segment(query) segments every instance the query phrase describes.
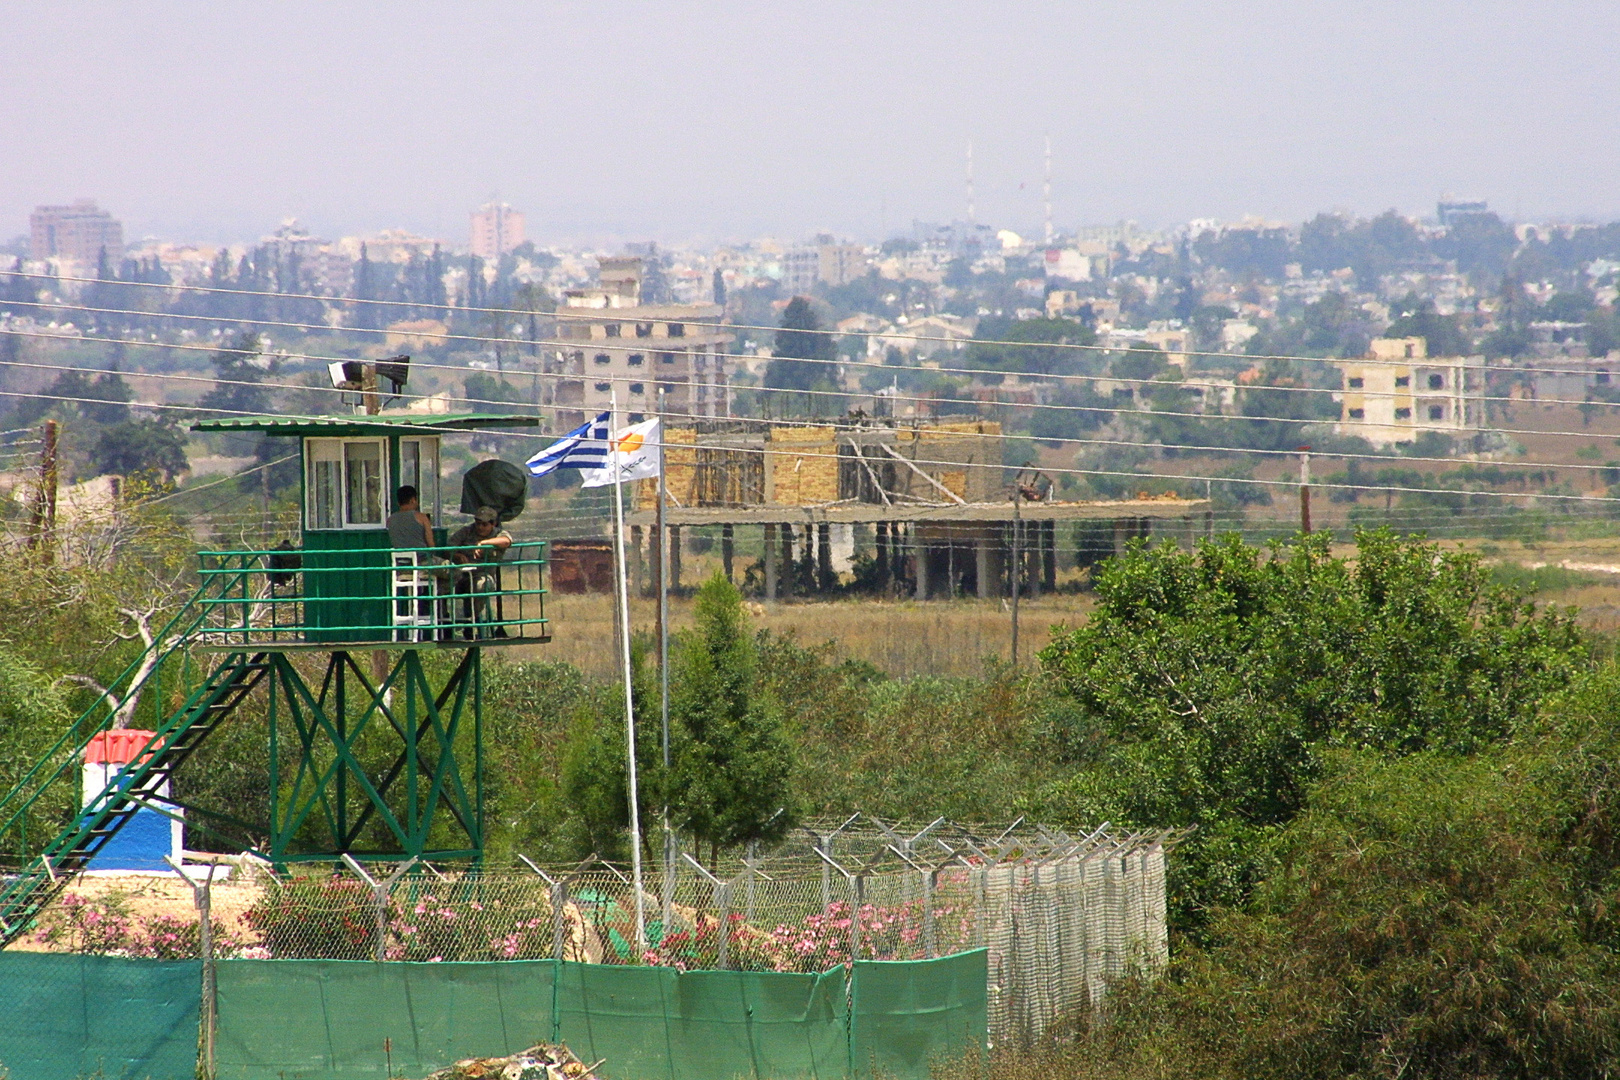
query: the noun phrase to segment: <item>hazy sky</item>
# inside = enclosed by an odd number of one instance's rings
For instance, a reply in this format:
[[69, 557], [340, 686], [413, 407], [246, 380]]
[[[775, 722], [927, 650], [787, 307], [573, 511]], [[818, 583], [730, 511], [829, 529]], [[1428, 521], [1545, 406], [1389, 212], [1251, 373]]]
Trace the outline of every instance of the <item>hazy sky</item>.
[[1510, 217], [1620, 217], [1620, 3], [1466, 0], [988, 3], [456, 3], [8, 3], [0, 27], [0, 239], [24, 232], [32, 205], [92, 196], [125, 221], [127, 237], [252, 240], [292, 215], [328, 237], [395, 225], [464, 243], [469, 209], [495, 194], [525, 210], [535, 240], [795, 238], [821, 229], [875, 240], [912, 220], [963, 217], [965, 146], [974, 144], [978, 220], [1021, 230], [1039, 229], [1043, 134], [1052, 135], [1058, 225], [1132, 218], [1149, 225], [1254, 214], [1295, 221], [1323, 208], [1430, 213], [1441, 191], [1483, 198]]

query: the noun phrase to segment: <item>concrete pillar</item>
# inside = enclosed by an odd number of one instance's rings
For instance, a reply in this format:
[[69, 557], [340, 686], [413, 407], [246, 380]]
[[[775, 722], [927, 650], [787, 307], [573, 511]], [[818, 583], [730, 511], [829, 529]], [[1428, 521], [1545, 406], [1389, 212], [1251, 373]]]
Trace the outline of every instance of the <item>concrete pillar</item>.
[[930, 563], [929, 550], [926, 541], [922, 539], [917, 528], [913, 526], [912, 539], [914, 554], [915, 578], [915, 598], [920, 601], [929, 599], [929, 579]]
[[1047, 520], [1040, 523], [1043, 586], [1048, 593], [1056, 592], [1057, 553], [1056, 526], [1055, 520]]
[[763, 544], [764, 550], [763, 560], [765, 573], [765, 596], [767, 600], [777, 600], [779, 592], [779, 575], [777, 561], [777, 525], [765, 523]]
[[890, 531], [888, 523], [879, 521], [875, 527], [875, 560], [879, 589], [887, 589], [892, 575]]
[[1042, 536], [1039, 521], [1026, 521], [1021, 523], [1023, 532], [1020, 547], [1024, 587], [1024, 594], [1031, 599], [1037, 598], [1042, 592], [1041, 557]]
[[1116, 518], [1113, 522], [1113, 539], [1114, 553], [1116, 557], [1124, 554], [1130, 535], [1130, 531], [1133, 523], [1132, 519], [1124, 518]]
[[794, 594], [794, 584], [796, 576], [796, 568], [794, 556], [794, 530], [791, 524], [783, 523], [779, 527], [781, 566], [781, 595], [788, 598]]
[[995, 585], [992, 568], [992, 538], [987, 535], [980, 535], [975, 542], [977, 596], [981, 599], [988, 599], [995, 595]]
[[733, 567], [734, 563], [734, 525], [726, 522], [722, 527], [721, 551], [724, 574], [728, 580], [734, 581]]
[[678, 590], [681, 584], [681, 528], [677, 526], [669, 526], [670, 572], [670, 586], [671, 592]]
[[835, 581], [832, 565], [831, 538], [831, 523], [823, 522], [817, 525], [817, 555], [818, 589], [828, 589]]

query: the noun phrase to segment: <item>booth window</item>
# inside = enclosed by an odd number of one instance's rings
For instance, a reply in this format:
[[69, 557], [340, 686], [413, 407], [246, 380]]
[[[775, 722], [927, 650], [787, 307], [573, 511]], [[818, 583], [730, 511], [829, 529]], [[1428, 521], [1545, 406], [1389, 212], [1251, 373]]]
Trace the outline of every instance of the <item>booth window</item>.
[[307, 444], [307, 460], [308, 528], [318, 530], [341, 529], [342, 474], [341, 441], [331, 439], [310, 439]]
[[379, 528], [384, 524], [386, 484], [385, 439], [309, 439], [306, 444], [308, 466], [307, 487], [307, 521], [310, 529]]
[[435, 438], [405, 438], [400, 440], [400, 483], [417, 487], [421, 510], [430, 516], [436, 524], [440, 519], [439, 464], [439, 440]]
[[381, 526], [386, 518], [383, 512], [383, 440], [359, 440], [344, 443], [345, 494], [345, 524], [349, 526]]

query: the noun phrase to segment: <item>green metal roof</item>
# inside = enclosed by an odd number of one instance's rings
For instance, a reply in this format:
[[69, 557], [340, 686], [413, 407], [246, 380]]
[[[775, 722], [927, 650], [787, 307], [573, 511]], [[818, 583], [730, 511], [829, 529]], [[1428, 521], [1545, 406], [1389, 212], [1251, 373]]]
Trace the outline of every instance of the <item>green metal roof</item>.
[[458, 414], [454, 415], [410, 414], [372, 415], [355, 414], [349, 415], [302, 417], [245, 416], [210, 419], [196, 422], [190, 428], [195, 431], [256, 431], [275, 436], [332, 436], [398, 434], [439, 434], [449, 431], [512, 427], [534, 427], [541, 423], [541, 417], [509, 414]]

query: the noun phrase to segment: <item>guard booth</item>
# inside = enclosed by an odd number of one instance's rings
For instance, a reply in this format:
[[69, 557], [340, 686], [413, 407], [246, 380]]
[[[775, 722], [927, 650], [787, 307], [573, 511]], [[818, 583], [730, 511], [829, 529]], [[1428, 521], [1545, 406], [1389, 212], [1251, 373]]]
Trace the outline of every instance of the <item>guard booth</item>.
[[[496, 415], [236, 418], [200, 422], [196, 431], [255, 431], [299, 441], [302, 479], [300, 537], [269, 550], [200, 551], [198, 589], [157, 635], [0, 797], [0, 948], [24, 936], [50, 900], [101, 856], [113, 864], [136, 856], [151, 865], [179, 851], [179, 830], [216, 850], [251, 852], [283, 872], [299, 862], [444, 860], [480, 863], [485, 846], [481, 656], [484, 648], [547, 642], [543, 541], [514, 542], [501, 553], [487, 545], [450, 546], [440, 479], [441, 438], [447, 432], [535, 426], [537, 417]], [[248, 703], [267, 740], [267, 806], [220, 805], [186, 762]], [[386, 527], [398, 486], [413, 485], [435, 526], [432, 546], [395, 548]], [[470, 470], [490, 480], [476, 497], [512, 517], [522, 511], [527, 479], [516, 466], [494, 460]]]
[[[446, 546], [452, 530], [444, 525], [445, 504], [440, 471], [441, 436], [448, 431], [536, 425], [536, 417], [479, 415], [435, 417], [358, 415], [280, 420], [255, 417], [202, 421], [193, 426], [198, 431], [252, 431], [299, 440], [302, 462], [300, 543], [293, 549], [273, 552], [223, 551], [202, 553], [202, 575], [231, 579], [236, 587], [213, 601], [223, 614], [206, 633], [216, 644], [407, 644], [420, 646], [478, 639], [487, 644], [504, 641], [547, 639], [542, 597], [543, 544], [514, 544], [502, 558], [482, 568], [458, 567]], [[393, 549], [385, 524], [401, 484], [417, 488], [421, 509], [434, 523], [434, 549]], [[233, 625], [228, 613], [234, 598], [240, 618]]]

